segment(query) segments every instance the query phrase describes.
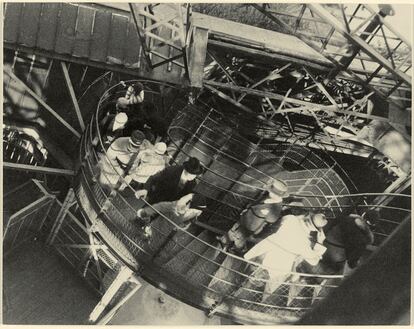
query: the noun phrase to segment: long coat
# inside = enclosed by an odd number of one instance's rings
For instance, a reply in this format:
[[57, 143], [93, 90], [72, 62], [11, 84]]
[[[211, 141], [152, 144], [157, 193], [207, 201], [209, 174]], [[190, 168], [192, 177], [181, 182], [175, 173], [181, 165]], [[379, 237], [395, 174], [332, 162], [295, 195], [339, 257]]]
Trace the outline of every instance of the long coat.
[[179, 187], [179, 183], [181, 175], [184, 169], [182, 165], [178, 166], [174, 166], [168, 167], [163, 170], [155, 175], [151, 176], [147, 181], [144, 188], [148, 191], [147, 197], [147, 201], [151, 204], [158, 203], [164, 201], [174, 201], [179, 199], [183, 196], [191, 193], [196, 185], [196, 180], [186, 182], [181, 189]]
[[[263, 256], [263, 264], [269, 273], [270, 279], [267, 285], [267, 292], [272, 293], [294, 269], [297, 259], [303, 259], [312, 265], [317, 264], [323, 252], [323, 248], [319, 250], [312, 248], [312, 244], [310, 238], [311, 228], [304, 224], [303, 218], [291, 215], [287, 215], [282, 218], [281, 225], [277, 232], [271, 235], [257, 244], [244, 255], [244, 259], [252, 259], [259, 256]], [[323, 235], [320, 240], [321, 242], [324, 238], [323, 232], [319, 232]]]

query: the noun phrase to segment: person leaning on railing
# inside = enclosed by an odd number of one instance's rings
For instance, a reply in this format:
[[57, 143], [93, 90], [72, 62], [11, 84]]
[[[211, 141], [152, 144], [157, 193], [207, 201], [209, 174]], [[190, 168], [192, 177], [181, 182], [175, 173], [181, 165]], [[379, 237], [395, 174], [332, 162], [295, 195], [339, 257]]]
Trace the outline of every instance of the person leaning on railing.
[[157, 174], [150, 177], [144, 185], [144, 189], [137, 191], [136, 196], [145, 198], [149, 204], [155, 204], [164, 201], [175, 201], [187, 194], [192, 193], [197, 183], [195, 178], [203, 172], [202, 168], [198, 159], [193, 157], [191, 157], [181, 165], [174, 165], [166, 168]]
[[[202, 195], [190, 193], [175, 201], [166, 201], [155, 204], [151, 207], [147, 206], [137, 211], [137, 221], [140, 226], [144, 228], [145, 236], [150, 237], [152, 233], [150, 224], [159, 216], [159, 213], [161, 213], [183, 229], [187, 229], [195, 218], [199, 216], [206, 207], [206, 200]], [[165, 223], [165, 220], [161, 221]]]
[[[287, 215], [282, 217], [279, 229], [274, 233], [251, 248], [244, 256], [245, 259], [250, 260], [260, 257], [264, 266], [269, 274], [269, 279], [266, 283], [262, 301], [266, 300], [291, 274], [290, 272], [294, 271], [296, 266], [300, 261], [304, 260], [312, 265], [317, 265], [326, 249], [323, 245], [325, 238], [323, 227], [327, 224], [327, 220], [323, 214], [310, 214], [296, 216], [294, 215]], [[319, 243], [314, 243], [315, 236], [316, 234], [316, 241]]]
[[275, 224], [280, 217], [282, 209], [282, 200], [289, 195], [287, 186], [283, 181], [275, 179], [267, 189], [262, 197], [257, 201], [249, 206], [241, 212], [239, 221], [223, 236], [217, 239], [223, 244], [225, 249], [229, 249], [236, 253], [241, 253], [246, 250], [247, 241], [255, 241], [254, 236], [260, 234], [266, 226]]

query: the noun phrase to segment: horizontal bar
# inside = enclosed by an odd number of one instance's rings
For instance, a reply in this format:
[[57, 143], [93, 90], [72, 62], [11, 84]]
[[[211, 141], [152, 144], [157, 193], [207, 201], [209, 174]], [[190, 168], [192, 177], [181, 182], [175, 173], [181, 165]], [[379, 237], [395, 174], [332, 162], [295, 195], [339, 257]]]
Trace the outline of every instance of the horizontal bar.
[[15, 213], [11, 215], [8, 222], [8, 227], [12, 221], [14, 221], [20, 218], [26, 217], [27, 215], [31, 213], [32, 210], [36, 210], [40, 208], [41, 206], [46, 204], [52, 200], [54, 199], [51, 196], [47, 195], [39, 198], [28, 205], [19, 210]]
[[74, 176], [75, 172], [72, 170], [56, 168], [53, 168], [41, 166], [37, 166], [22, 164], [7, 162], [3, 162], [3, 168], [24, 171], [29, 171], [47, 174], [61, 175], [68, 176]]

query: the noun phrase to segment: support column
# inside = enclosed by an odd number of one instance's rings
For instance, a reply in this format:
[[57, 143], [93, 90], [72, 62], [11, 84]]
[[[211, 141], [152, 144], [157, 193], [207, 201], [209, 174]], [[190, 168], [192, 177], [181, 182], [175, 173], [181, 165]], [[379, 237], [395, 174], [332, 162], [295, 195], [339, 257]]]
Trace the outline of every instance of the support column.
[[[89, 322], [95, 323], [105, 309], [116, 294], [117, 292], [124, 283], [128, 282], [133, 274], [133, 271], [129, 268], [125, 266], [122, 266], [116, 277], [107, 290], [99, 302], [91, 313], [89, 317]], [[130, 296], [127, 295], [128, 299]]]
[[120, 308], [133, 296], [142, 285], [138, 280], [138, 278], [135, 273], [130, 277], [129, 281], [131, 284], [135, 284], [135, 287], [126, 295], [100, 320], [95, 324], [99, 325], [106, 325], [113, 317]]

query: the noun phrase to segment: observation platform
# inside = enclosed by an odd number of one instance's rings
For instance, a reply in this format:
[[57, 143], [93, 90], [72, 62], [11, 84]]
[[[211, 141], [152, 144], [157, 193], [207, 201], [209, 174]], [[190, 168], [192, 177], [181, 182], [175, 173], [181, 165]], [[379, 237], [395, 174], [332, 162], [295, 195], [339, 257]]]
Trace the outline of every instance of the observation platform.
[[[145, 238], [141, 228], [135, 223], [136, 213], [146, 202], [135, 198], [133, 190], [129, 185], [125, 191], [108, 194], [98, 182], [100, 158], [105, 155], [98, 152], [92, 144], [92, 140], [97, 136], [103, 148], [99, 123], [103, 111], [125, 92], [121, 86], [116, 85], [104, 94], [93, 117], [82, 138], [80, 152], [81, 166], [76, 178], [74, 190], [83, 216], [94, 227], [95, 233], [129, 267], [140, 274], [144, 279], [180, 300], [213, 314], [228, 317], [239, 323], [254, 324], [270, 324], [293, 323], [340, 284], [343, 278], [342, 266], [325, 266], [330, 263], [343, 264], [344, 252], [335, 242], [338, 236], [334, 231], [327, 233], [327, 258], [317, 266], [316, 272], [294, 271], [285, 274], [285, 279], [273, 293], [265, 298], [264, 285], [269, 279], [266, 273], [277, 268], [268, 268], [223, 250], [215, 237], [225, 232], [237, 221], [240, 212], [249, 202], [254, 201], [272, 178], [279, 178], [287, 182], [291, 195], [302, 198], [307, 209], [325, 213], [331, 224], [339, 214], [360, 201], [360, 195], [355, 194], [355, 188], [338, 163], [327, 158], [323, 159], [316, 154], [300, 146], [282, 143], [269, 152], [264, 145], [252, 143], [237, 133], [235, 127], [222, 118], [222, 114], [202, 104], [184, 106], [174, 119], [169, 128], [169, 137], [176, 151], [171, 155], [174, 163], [180, 164], [190, 156], [198, 157], [205, 170], [194, 192], [206, 196], [208, 208], [188, 229], [181, 228], [162, 213], [151, 223], [153, 234], [149, 239]], [[158, 84], [146, 81], [146, 99], [156, 104], [164, 101]], [[361, 205], [368, 208], [373, 205]]]

